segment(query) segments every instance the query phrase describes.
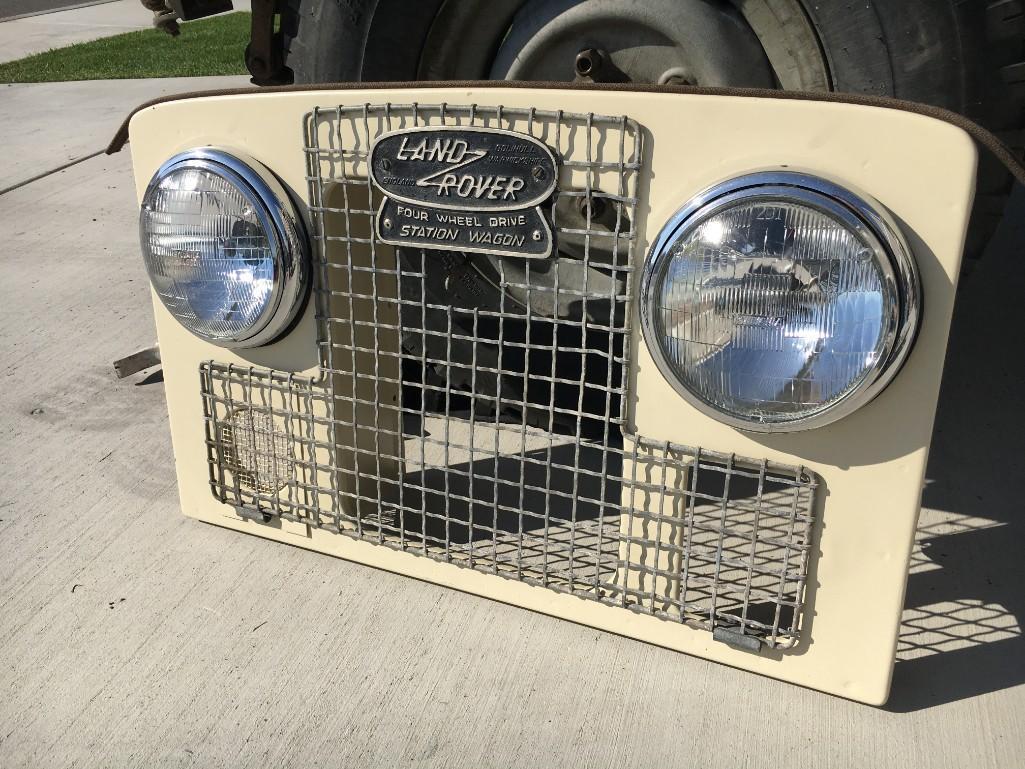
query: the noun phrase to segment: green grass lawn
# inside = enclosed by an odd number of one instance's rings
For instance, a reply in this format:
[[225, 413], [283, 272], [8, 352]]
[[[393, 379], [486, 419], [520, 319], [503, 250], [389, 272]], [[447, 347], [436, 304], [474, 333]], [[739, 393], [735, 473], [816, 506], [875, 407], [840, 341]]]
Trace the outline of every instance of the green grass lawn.
[[0, 82], [43, 82], [79, 80], [245, 74], [244, 51], [249, 37], [250, 13], [236, 12], [181, 24], [181, 35], [174, 38], [157, 29], [141, 30], [52, 50], [18, 60], [0, 64]]

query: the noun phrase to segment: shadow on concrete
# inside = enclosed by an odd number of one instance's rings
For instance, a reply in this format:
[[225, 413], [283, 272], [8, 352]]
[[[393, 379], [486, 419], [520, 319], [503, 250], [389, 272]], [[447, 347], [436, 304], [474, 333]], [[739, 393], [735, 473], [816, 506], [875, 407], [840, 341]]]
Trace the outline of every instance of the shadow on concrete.
[[1022, 489], [1025, 468], [1025, 187], [1017, 186], [1000, 229], [978, 267], [961, 283], [923, 494], [923, 517], [911, 570], [889, 709], [900, 712], [917, 710], [1025, 684], [1025, 586], [1025, 506]]
[[148, 374], [142, 379], [134, 384], [136, 387], [145, 386], [152, 384], [159, 384], [164, 382], [164, 375], [162, 367], [157, 369]]

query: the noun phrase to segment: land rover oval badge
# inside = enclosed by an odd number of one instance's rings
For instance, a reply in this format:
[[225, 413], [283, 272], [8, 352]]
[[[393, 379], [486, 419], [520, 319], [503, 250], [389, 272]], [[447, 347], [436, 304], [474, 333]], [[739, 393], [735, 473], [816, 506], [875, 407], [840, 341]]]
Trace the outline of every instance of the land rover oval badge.
[[377, 235], [385, 243], [532, 258], [545, 258], [552, 253], [552, 231], [540, 206], [554, 193], [557, 177], [556, 160], [547, 146], [533, 137], [508, 130], [438, 126], [400, 130], [378, 137], [370, 151], [370, 178], [386, 195], [377, 216]]

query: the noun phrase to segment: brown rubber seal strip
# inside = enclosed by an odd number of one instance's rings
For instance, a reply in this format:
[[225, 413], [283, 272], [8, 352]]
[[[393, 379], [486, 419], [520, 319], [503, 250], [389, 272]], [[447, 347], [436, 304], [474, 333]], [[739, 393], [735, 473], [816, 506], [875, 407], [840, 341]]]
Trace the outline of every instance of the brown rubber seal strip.
[[958, 113], [931, 105], [872, 95], [825, 92], [809, 92], [748, 88], [716, 88], [608, 83], [568, 83], [509, 81], [418, 81], [414, 82], [368, 82], [266, 87], [256, 90], [250, 88], [198, 91], [166, 96], [146, 102], [135, 109], [123, 122], [107, 148], [107, 154], [117, 153], [129, 140], [129, 122], [134, 114], [149, 107], [166, 102], [193, 98], [242, 94], [267, 95], [284, 92], [385, 89], [406, 90], [426, 90], [444, 88], [469, 88], [552, 89], [652, 93], [669, 93], [819, 102], [832, 102], [904, 111], [944, 121], [965, 131], [981, 147], [986, 150], [1004, 166], [1018, 182], [1025, 184], [1025, 162], [993, 133]]

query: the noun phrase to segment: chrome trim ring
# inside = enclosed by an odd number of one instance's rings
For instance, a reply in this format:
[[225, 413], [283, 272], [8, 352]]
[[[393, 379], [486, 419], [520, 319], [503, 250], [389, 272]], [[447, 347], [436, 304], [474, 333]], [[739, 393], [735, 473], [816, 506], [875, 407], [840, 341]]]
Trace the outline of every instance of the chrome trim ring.
[[[759, 172], [725, 181], [701, 192], [673, 215], [660, 232], [646, 258], [640, 282], [639, 307], [642, 332], [646, 345], [660, 372], [681, 396], [702, 413], [737, 429], [760, 433], [777, 433], [809, 430], [835, 422], [866, 404], [884, 390], [898, 372], [911, 350], [922, 314], [922, 293], [918, 270], [911, 251], [896, 222], [877, 201], [816, 176], [795, 172]], [[679, 380], [660, 343], [651, 300], [668, 264], [670, 247], [687, 230], [734, 203], [751, 198], [790, 201], [815, 208], [837, 218], [872, 244], [885, 279], [893, 310], [888, 320], [884, 351], [858, 384], [837, 400], [806, 416], [778, 422], [747, 420], [720, 410]]]
[[[188, 168], [207, 170], [223, 177], [250, 199], [261, 224], [271, 243], [274, 261], [274, 284], [271, 298], [257, 320], [245, 333], [230, 337], [211, 336], [185, 326], [191, 333], [207, 342], [228, 348], [251, 348], [268, 344], [276, 340], [290, 328], [304, 305], [310, 281], [310, 249], [305, 227], [298, 209], [285, 188], [267, 168], [253, 159], [210, 147], [193, 149], [177, 154], [162, 164], [148, 184], [141, 206], [143, 212], [156, 186], [172, 172]], [[143, 224], [140, 211], [140, 231]]]

